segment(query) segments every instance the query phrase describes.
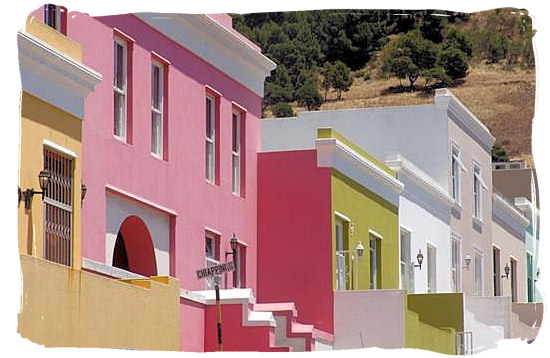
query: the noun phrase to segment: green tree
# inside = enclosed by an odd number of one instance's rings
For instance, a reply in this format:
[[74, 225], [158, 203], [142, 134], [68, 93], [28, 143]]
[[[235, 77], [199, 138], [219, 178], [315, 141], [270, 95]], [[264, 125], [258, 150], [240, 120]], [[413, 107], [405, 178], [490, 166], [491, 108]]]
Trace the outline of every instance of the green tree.
[[386, 73], [392, 73], [401, 79], [407, 77], [410, 83], [410, 87], [414, 87], [414, 82], [417, 80], [421, 73], [436, 66], [438, 53], [436, 45], [432, 42], [421, 37], [419, 31], [410, 31], [409, 33], [393, 37], [384, 48], [382, 54], [382, 62], [383, 60], [382, 70]]
[[290, 117], [294, 116], [294, 113], [292, 107], [286, 102], [281, 102], [275, 104], [271, 106], [271, 110], [274, 116], [278, 118], [286, 117]]
[[333, 88], [334, 78], [333, 78], [335, 74], [335, 65], [329, 62], [326, 62], [323, 67], [321, 71], [323, 78], [321, 82], [321, 88], [323, 89], [324, 93], [324, 101], [328, 100], [327, 99], [327, 95], [331, 88]]
[[509, 160], [506, 150], [502, 145], [501, 143], [495, 143], [492, 148], [491, 152], [492, 158], [492, 162], [508, 162]]
[[308, 110], [319, 109], [322, 103], [323, 103], [323, 99], [319, 91], [317, 83], [314, 78], [307, 78], [303, 83], [296, 91], [296, 98], [300, 106], [306, 106]]
[[334, 65], [333, 69], [335, 74], [332, 77], [332, 86], [337, 92], [338, 100], [341, 100], [342, 94], [343, 91], [348, 92], [353, 82], [353, 77], [351, 76], [351, 72], [348, 66], [347, 66], [341, 61], [337, 61]]
[[449, 47], [440, 52], [438, 63], [444, 70], [446, 75], [452, 80], [463, 78], [466, 76], [468, 69], [468, 60], [467, 56], [464, 52], [459, 49], [455, 47]]

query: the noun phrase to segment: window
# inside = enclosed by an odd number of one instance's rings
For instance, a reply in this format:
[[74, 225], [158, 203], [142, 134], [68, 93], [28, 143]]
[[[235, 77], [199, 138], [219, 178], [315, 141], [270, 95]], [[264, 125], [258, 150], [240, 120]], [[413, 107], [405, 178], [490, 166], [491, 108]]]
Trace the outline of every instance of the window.
[[59, 6], [51, 4], [45, 4], [44, 7], [44, 23], [50, 27], [56, 30], [65, 34], [65, 26], [66, 18], [65, 20], [66, 12], [66, 8]]
[[151, 153], [162, 159], [163, 155], [163, 122], [164, 86], [163, 80], [164, 72], [164, 66], [157, 61], [153, 61], [151, 68], [151, 100], [152, 122]]
[[483, 274], [482, 255], [480, 252], [476, 251], [474, 253], [474, 295], [478, 296], [482, 295], [483, 289], [483, 280], [482, 282]]
[[414, 292], [413, 286], [414, 280], [414, 274], [413, 267], [411, 263], [411, 249], [410, 245], [411, 241], [411, 233], [405, 229], [401, 228], [400, 233], [400, 263], [401, 285], [401, 289], [410, 292]]
[[482, 221], [482, 189], [488, 189], [484, 182], [482, 178], [481, 171], [481, 167], [478, 163], [474, 163], [474, 180], [473, 184], [474, 200], [473, 216], [478, 219]]
[[45, 147], [44, 152], [44, 168], [49, 170], [51, 176], [44, 199], [44, 259], [68, 266], [72, 265], [72, 244], [71, 239], [72, 235], [73, 203], [73, 160], [57, 153]]
[[369, 260], [370, 268], [370, 289], [381, 289], [380, 270], [381, 266], [380, 247], [380, 239], [371, 234], [369, 242], [369, 250], [370, 262]]
[[513, 302], [517, 302], [517, 296], [518, 292], [517, 285], [517, 260], [510, 258], [510, 273], [511, 295], [511, 301]]
[[114, 102], [114, 135], [124, 141], [126, 141], [127, 131], [127, 100], [128, 96], [127, 89], [127, 80], [128, 58], [127, 43], [119, 38], [115, 38], [114, 43], [114, 76], [113, 80]]
[[233, 271], [233, 288], [243, 288], [246, 284], [245, 279], [246, 267], [245, 262], [246, 264], [246, 246], [239, 244], [237, 249], [235, 253], [235, 271]]
[[345, 252], [345, 241], [346, 241], [344, 237], [345, 233], [345, 225], [343, 221], [337, 218], [335, 221], [335, 229], [336, 235], [335, 239], [336, 263], [336, 290], [346, 290], [347, 276], [347, 266]]
[[527, 296], [528, 302], [534, 302], [534, 291], [533, 262], [533, 257], [530, 253], [526, 253], [527, 271]]
[[433, 293], [437, 292], [437, 273], [436, 269], [437, 257], [437, 248], [429, 244], [427, 246], [427, 264], [428, 286], [428, 293]]
[[500, 251], [497, 247], [493, 247], [493, 278], [494, 292], [494, 296], [501, 296], [501, 275], [500, 266], [501, 268], [500, 259]]
[[460, 194], [461, 194], [460, 187], [460, 171], [463, 170], [465, 171], [465, 168], [460, 158], [460, 151], [459, 147], [453, 144], [452, 147], [451, 168], [452, 188], [452, 196], [456, 203], [461, 203]]
[[232, 118], [232, 190], [234, 194], [240, 195], [241, 189], [241, 179], [242, 175], [241, 164], [241, 148], [242, 134], [241, 113], [237, 111], [233, 111]]
[[453, 292], [461, 292], [461, 263], [460, 259], [461, 255], [461, 243], [459, 239], [453, 237], [451, 241], [451, 272], [452, 286]]
[[[205, 247], [206, 267], [214, 266], [220, 263], [219, 258], [219, 236], [211, 233], [207, 232], [205, 238]], [[220, 276], [210, 277], [206, 279], [206, 289], [214, 289], [215, 283], [220, 284]]]
[[206, 98], [206, 180], [214, 184], [216, 173], [215, 174], [216, 159], [216, 102], [214, 97], [207, 95]]

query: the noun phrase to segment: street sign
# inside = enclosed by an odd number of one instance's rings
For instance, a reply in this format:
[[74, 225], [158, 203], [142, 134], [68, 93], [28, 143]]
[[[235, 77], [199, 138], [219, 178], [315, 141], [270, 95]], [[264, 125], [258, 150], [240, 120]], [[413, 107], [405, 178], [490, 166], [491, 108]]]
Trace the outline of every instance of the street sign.
[[197, 270], [196, 269], [197, 278], [200, 279], [220, 275], [227, 272], [230, 272], [235, 270], [235, 266], [233, 261], [229, 261], [221, 264], [211, 266]]

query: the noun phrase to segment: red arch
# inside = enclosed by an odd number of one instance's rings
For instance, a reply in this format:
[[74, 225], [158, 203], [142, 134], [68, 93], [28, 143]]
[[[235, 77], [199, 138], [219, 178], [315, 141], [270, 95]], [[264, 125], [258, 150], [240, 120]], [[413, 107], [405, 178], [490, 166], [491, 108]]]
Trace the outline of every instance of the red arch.
[[122, 224], [119, 231], [123, 238], [124, 244], [126, 249], [128, 262], [128, 267], [130, 271], [144, 276], [157, 276], [157, 270], [154, 248], [151, 236], [147, 227], [143, 220], [136, 216], [133, 215], [126, 218]]

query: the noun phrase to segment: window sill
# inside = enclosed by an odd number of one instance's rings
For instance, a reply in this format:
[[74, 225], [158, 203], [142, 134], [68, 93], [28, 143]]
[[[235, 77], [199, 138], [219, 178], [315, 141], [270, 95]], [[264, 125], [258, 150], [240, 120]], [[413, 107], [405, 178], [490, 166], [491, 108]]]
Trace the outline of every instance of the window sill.
[[213, 186], [218, 187], [219, 187], [219, 183], [218, 185], [216, 182], [208, 180], [209, 179], [205, 179], [205, 183], [206, 183]]
[[238, 193], [232, 192], [232, 194], [233, 196], [238, 198], [241, 199], [246, 199]]
[[132, 146], [131, 144], [127, 142], [127, 140], [118, 136], [113, 134], [113, 138], [118, 142], [122, 144], [130, 147], [133, 148], [133, 144]]
[[473, 216], [472, 215], [472, 219], [473, 223], [479, 226], [483, 226], [484, 224], [483, 220], [480, 218]]
[[165, 164], [168, 164], [168, 162], [166, 161], [161, 157], [151, 152], [151, 157]]
[[462, 208], [461, 204], [457, 201], [455, 200], [452, 205], [452, 209], [457, 212], [461, 213], [462, 212]]

